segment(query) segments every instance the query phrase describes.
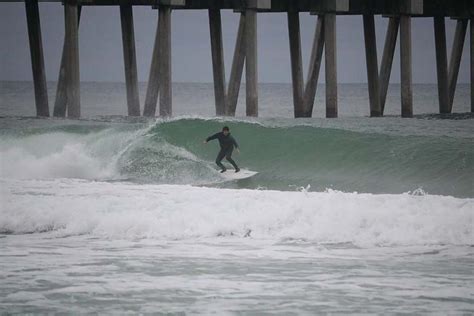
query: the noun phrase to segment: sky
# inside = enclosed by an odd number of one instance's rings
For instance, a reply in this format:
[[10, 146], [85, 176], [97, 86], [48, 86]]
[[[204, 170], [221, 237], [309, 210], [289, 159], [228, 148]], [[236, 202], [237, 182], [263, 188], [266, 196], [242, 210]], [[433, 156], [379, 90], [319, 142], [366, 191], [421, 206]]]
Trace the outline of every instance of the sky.
[[[80, 64], [81, 81], [101, 81], [124, 82], [124, 76], [120, 18], [118, 7], [83, 7], [79, 36]], [[212, 82], [212, 70], [208, 18], [207, 11], [203, 10], [196, 11], [172, 11], [172, 77], [174, 82]], [[25, 10], [24, 3], [0, 3], [0, 80], [19, 81], [31, 81], [32, 77]], [[286, 14], [276, 13], [263, 13], [258, 15], [258, 72], [259, 82], [291, 82], [288, 30]], [[367, 82], [362, 16], [337, 16], [337, 50], [338, 82], [343, 83]], [[64, 35], [64, 19], [63, 8], [60, 3], [40, 3], [40, 18], [47, 79], [51, 81], [57, 80]], [[434, 43], [433, 22], [432, 18], [417, 18], [412, 21], [413, 83], [436, 83], [436, 69]], [[134, 7], [135, 38], [139, 81], [147, 81], [159, 12], [148, 7]], [[222, 16], [226, 80], [229, 78], [238, 23], [239, 14], [228, 11], [222, 11]], [[303, 62], [304, 72], [306, 77], [313, 36], [317, 18], [306, 13], [300, 13]], [[469, 41], [466, 37], [458, 83], [465, 83], [470, 81], [469, 60]], [[379, 64], [381, 59], [387, 23], [387, 18], [376, 17], [376, 30]], [[392, 70], [391, 82], [398, 84], [400, 80], [398, 43]], [[446, 19], [448, 55], [450, 53], [456, 21]], [[320, 74], [320, 82], [324, 83], [324, 62]]]

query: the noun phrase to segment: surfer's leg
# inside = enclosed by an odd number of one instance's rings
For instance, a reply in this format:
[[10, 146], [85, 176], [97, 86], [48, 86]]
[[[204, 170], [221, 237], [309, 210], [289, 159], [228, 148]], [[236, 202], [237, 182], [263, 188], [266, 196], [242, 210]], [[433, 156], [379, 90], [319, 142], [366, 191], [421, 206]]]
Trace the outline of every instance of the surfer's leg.
[[218, 155], [215, 162], [216, 162], [216, 164], [220, 167], [222, 171], [225, 171], [226, 170], [225, 166], [221, 163], [222, 160], [225, 156], [225, 152], [221, 150], [218, 154]]
[[226, 156], [225, 156], [227, 161], [232, 164], [232, 165], [236, 171], [237, 173], [240, 170], [236, 163], [235, 162], [231, 157], [232, 153], [232, 151], [228, 151], [230, 152], [227, 152]]

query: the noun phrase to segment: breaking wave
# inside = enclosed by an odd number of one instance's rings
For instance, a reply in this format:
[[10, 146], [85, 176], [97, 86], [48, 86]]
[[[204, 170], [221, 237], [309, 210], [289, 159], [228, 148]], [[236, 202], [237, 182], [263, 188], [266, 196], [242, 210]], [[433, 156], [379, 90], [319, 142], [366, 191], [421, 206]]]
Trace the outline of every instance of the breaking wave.
[[417, 194], [381, 195], [335, 192], [286, 192], [267, 190], [247, 190], [204, 188], [181, 185], [148, 185], [118, 182], [99, 182], [82, 180], [64, 179], [59, 180], [2, 180], [2, 201], [0, 223], [0, 233], [18, 234], [47, 232], [51, 238], [87, 234], [103, 238], [126, 239], [148, 238], [163, 240], [177, 240], [203, 238], [250, 238], [277, 241], [299, 240], [320, 243], [350, 243], [357, 246], [418, 245], [434, 244], [473, 245], [473, 214], [474, 200], [440, 196]]
[[[312, 190], [323, 191], [328, 188], [337, 190], [376, 193], [401, 193], [421, 188], [428, 193], [466, 197], [474, 196], [472, 181], [474, 174], [473, 162], [474, 152], [472, 138], [462, 138], [431, 136], [409, 136], [384, 133], [353, 131], [300, 124], [268, 124], [236, 120], [224, 121], [217, 119], [183, 118], [168, 121], [123, 123], [77, 121], [67, 123], [52, 121], [46, 126], [27, 129], [9, 129], [1, 135], [0, 144], [1, 165], [0, 174], [1, 178], [37, 179], [74, 178], [105, 181], [116, 180], [126, 180], [141, 183], [206, 185], [233, 188], [292, 190], [296, 187], [311, 185]], [[232, 183], [220, 183], [220, 178], [213, 171], [217, 144], [213, 143], [203, 146], [202, 139], [219, 129], [224, 124], [229, 125], [241, 146], [241, 156], [234, 156], [242, 167], [260, 172], [257, 176], [249, 180]]]

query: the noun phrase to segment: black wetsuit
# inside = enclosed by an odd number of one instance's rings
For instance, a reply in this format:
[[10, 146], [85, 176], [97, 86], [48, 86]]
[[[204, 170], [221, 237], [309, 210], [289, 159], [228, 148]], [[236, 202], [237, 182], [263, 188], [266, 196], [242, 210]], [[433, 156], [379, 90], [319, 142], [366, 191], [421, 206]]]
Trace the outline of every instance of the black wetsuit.
[[221, 162], [225, 156], [227, 161], [229, 161], [237, 172], [239, 168], [235, 162], [231, 157], [234, 147], [239, 149], [239, 147], [236, 141], [229, 133], [226, 137], [223, 132], [220, 132], [208, 137], [206, 140], [207, 141], [218, 139], [221, 149], [215, 161], [218, 166], [224, 171], [226, 170], [225, 166]]

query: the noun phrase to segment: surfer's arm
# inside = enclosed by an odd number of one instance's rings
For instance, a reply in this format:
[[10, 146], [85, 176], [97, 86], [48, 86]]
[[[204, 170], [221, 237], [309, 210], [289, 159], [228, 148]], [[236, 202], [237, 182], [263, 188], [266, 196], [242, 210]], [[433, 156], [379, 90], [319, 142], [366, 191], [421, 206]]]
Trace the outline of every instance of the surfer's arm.
[[207, 139], [206, 137], [205, 143], [206, 143], [211, 140], [217, 139], [219, 134], [220, 133], [217, 133], [213, 135], [208, 137]]
[[233, 144], [238, 151], [239, 148], [238, 143], [236, 142], [235, 138], [232, 137], [232, 140]]

